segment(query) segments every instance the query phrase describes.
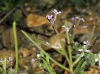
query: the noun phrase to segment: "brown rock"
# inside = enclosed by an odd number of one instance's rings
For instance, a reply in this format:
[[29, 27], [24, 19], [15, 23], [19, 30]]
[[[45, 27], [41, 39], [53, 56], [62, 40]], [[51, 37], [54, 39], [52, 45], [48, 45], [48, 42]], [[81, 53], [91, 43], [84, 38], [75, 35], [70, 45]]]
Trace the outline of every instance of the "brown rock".
[[26, 24], [28, 28], [33, 28], [37, 26], [42, 26], [40, 25], [48, 24], [48, 22], [46, 18], [46, 17], [35, 15], [37, 14], [29, 14], [26, 19], [26, 23], [28, 24]]
[[23, 49], [20, 49], [19, 53], [22, 54], [23, 57], [28, 57], [31, 53], [31, 51], [30, 50], [26, 48], [21, 48]]
[[94, 53], [98, 53], [100, 50], [100, 42], [97, 41], [91, 48], [92, 52]]
[[[15, 46], [14, 43], [15, 45], [14, 40], [13, 28], [8, 28], [10, 29], [5, 30], [2, 34], [3, 41], [2, 39], [3, 43], [3, 45], [8, 48], [13, 48]], [[18, 31], [17, 35], [18, 33], [17, 37], [18, 41], [18, 45], [22, 44], [21, 43], [21, 39], [20, 41], [19, 35], [20, 35]]]
[[[49, 41], [49, 42], [52, 47], [53, 48], [57, 49], [61, 49], [61, 45], [57, 35], [52, 36]], [[62, 43], [65, 45], [65, 36], [66, 38], [65, 34], [62, 34], [60, 35]]]
[[20, 58], [19, 61], [19, 65], [21, 68], [25, 68], [23, 67], [26, 66], [29, 61], [27, 60], [29, 59]]
[[[60, 41], [59, 41], [57, 34], [52, 36], [49, 40], [47, 40], [47, 42], [45, 42], [47, 44], [42, 46], [42, 48], [46, 51], [48, 51], [50, 48], [54, 48], [54, 49], [61, 49], [62, 47], [61, 47]], [[65, 46], [65, 37], [66, 37], [65, 34], [60, 34], [61, 39], [63, 46]], [[47, 45], [47, 46], [46, 46]]]
[[2, 31], [3, 33], [6, 28], [2, 25], [0, 25], [0, 33], [1, 35]]

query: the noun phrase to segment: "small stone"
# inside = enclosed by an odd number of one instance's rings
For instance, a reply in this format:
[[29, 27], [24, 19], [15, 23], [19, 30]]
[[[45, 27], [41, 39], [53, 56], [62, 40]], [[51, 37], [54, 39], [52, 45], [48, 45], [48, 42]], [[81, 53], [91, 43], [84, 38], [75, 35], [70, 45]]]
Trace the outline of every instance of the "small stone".
[[31, 51], [30, 50], [26, 48], [22, 48], [21, 50], [20, 48], [20, 55], [21, 53], [23, 57], [28, 57], [31, 53]]

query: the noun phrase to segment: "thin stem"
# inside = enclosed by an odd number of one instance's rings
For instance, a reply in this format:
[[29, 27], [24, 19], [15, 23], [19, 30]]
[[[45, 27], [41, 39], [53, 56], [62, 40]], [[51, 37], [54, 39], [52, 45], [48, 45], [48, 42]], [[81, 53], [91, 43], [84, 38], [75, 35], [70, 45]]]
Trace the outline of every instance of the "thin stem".
[[55, 13], [54, 18], [51, 22], [51, 24], [57, 35], [62, 48], [62, 51], [64, 55], [68, 62], [69, 65], [70, 63], [70, 62], [67, 54], [65, 50], [62, 42], [61, 39], [60, 35], [57, 30], [54, 23], [55, 23], [57, 17], [57, 13], [56, 15]]
[[60, 35], [54, 25], [54, 29], [57, 35], [62, 48], [64, 56], [65, 56], [69, 64], [70, 64], [70, 61], [67, 54], [65, 50], [62, 42], [61, 39]]
[[18, 74], [18, 48], [17, 35], [16, 28], [16, 24], [17, 23], [13, 22], [13, 28], [14, 34], [15, 46], [16, 58], [16, 73], [14, 74]]
[[[78, 25], [79, 25], [80, 21], [79, 19], [76, 24], [76, 27], [74, 24], [73, 28], [74, 26], [74, 30], [76, 30]], [[75, 33], [75, 31], [73, 31], [72, 39], [74, 39]]]
[[46, 68], [50, 74], [57, 74], [53, 71], [55, 70], [49, 65], [51, 64], [48, 64], [46, 60], [42, 59], [44, 63], [44, 64], [46, 67]]
[[16, 7], [13, 9], [7, 14], [0, 20], [0, 24], [12, 13], [16, 8]]
[[[73, 67], [72, 63], [73, 65], [72, 56], [72, 49], [70, 40], [68, 31], [66, 31], [66, 35], [68, 46], [69, 59], [70, 63], [69, 65], [71, 74], [73, 73]], [[65, 25], [67, 29], [67, 21], [65, 21]]]

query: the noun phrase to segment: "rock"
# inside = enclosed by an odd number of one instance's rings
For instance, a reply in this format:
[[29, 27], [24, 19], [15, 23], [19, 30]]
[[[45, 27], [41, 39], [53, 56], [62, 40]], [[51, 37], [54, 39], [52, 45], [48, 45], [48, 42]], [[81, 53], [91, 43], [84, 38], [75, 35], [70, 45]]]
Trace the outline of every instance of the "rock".
[[34, 73], [39, 74], [45, 74], [47, 73], [43, 70], [41, 70], [37, 72]]
[[48, 22], [46, 18], [47, 17], [41, 16], [39, 16], [35, 14], [29, 14], [28, 16], [27, 14], [26, 22], [26, 26], [29, 28], [33, 28], [37, 26], [42, 26], [40, 25], [48, 24]]
[[[51, 37], [49, 41], [49, 45], [50, 44], [52, 48], [57, 49], [61, 49], [61, 45], [57, 35], [55, 35]], [[60, 34], [61, 40], [64, 46], [65, 46], [65, 36], [66, 38], [65, 34], [61, 34], [61, 36]]]
[[38, 53], [34, 50], [28, 50], [30, 49], [23, 47], [25, 48], [21, 48], [19, 51], [19, 57], [22, 58], [28, 58], [26, 59], [30, 60], [34, 58], [36, 58], [36, 53]]
[[91, 49], [93, 53], [98, 53], [100, 50], [100, 42], [97, 41], [91, 48], [90, 51]]
[[29, 56], [31, 53], [31, 51], [30, 50], [26, 48], [21, 48], [23, 49], [20, 49], [19, 53], [22, 54], [22, 55], [24, 58]]
[[0, 25], [0, 34], [4, 32], [6, 28], [2, 25]]
[[[51, 37], [51, 38], [46, 41], [45, 42], [46, 45], [42, 45], [42, 48], [46, 51], [47, 51], [51, 48], [62, 50], [60, 49], [62, 48], [59, 40], [57, 34], [52, 36]], [[65, 45], [65, 36], [66, 38], [65, 34], [60, 34], [61, 40], [64, 47]]]
[[19, 58], [19, 64], [20, 68], [24, 68], [24, 66], [26, 66], [29, 61], [28, 59], [24, 58]]
[[[2, 33], [2, 39], [4, 47], [9, 48], [14, 48], [15, 44], [14, 46], [15, 42], [14, 44], [14, 39], [13, 28], [12, 27], [6, 30]], [[20, 33], [17, 29], [17, 33], [18, 45], [22, 44], [21, 43], [21, 38], [18, 37], [20, 37]]]
[[99, 72], [100, 68], [99, 66], [91, 66], [90, 68], [89, 66], [89, 71], [85, 71], [85, 74], [100, 74], [100, 70]]

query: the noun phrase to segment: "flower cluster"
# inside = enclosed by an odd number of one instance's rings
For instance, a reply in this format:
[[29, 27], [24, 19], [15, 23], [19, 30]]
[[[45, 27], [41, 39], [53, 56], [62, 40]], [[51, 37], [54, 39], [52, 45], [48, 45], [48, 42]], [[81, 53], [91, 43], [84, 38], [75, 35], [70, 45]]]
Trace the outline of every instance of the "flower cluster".
[[69, 29], [71, 28], [67, 28], [64, 24], [62, 27], [67, 31], [71, 30]]
[[40, 54], [37, 54], [37, 59], [33, 59], [35, 58], [31, 59], [31, 63], [33, 63], [37, 60], [40, 59]]
[[53, 11], [54, 15], [55, 13], [56, 15], [62, 13], [60, 11], [58, 12], [55, 8]]
[[49, 23], [51, 23], [49, 22], [53, 19], [53, 15], [46, 15], [46, 17]]
[[49, 23], [51, 23], [51, 20], [56, 20], [52, 18], [57, 16], [56, 15], [60, 14], [61, 12], [56, 10], [55, 8], [53, 11], [54, 15], [46, 15], [46, 17]]
[[78, 17], [72, 17], [72, 20], [75, 21], [80, 21], [84, 22], [86, 21], [82, 18]]

